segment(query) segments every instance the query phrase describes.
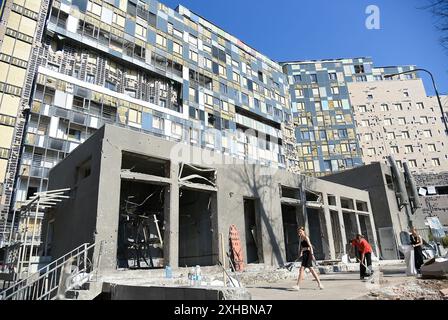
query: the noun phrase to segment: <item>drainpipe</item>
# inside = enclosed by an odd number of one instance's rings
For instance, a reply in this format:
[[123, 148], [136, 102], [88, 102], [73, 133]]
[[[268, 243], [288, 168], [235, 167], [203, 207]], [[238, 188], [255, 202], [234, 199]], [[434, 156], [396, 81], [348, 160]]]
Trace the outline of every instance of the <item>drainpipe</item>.
[[421, 208], [421, 204], [419, 200], [419, 196], [418, 195], [416, 186], [415, 181], [412, 175], [407, 162], [403, 163], [405, 178], [406, 180], [410, 189], [410, 193], [411, 193], [410, 197], [409, 197], [413, 205], [413, 212], [414, 214], [417, 209]]
[[390, 155], [387, 157], [390, 163], [395, 182], [396, 182], [395, 185], [397, 189], [396, 192], [397, 197], [398, 195], [399, 201], [399, 208], [405, 207], [405, 211], [408, 219], [408, 226], [411, 227], [413, 226], [413, 222], [411, 214], [411, 210], [409, 200], [407, 194], [406, 187], [404, 181], [401, 176], [400, 171], [399, 171], [394, 158], [392, 155]]

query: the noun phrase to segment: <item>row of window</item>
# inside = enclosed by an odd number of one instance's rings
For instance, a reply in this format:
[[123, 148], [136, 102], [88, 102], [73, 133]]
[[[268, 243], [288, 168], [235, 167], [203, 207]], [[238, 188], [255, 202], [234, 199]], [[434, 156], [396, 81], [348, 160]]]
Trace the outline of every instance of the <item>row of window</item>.
[[[363, 105], [357, 107], [358, 112], [363, 113], [368, 112], [367, 106]], [[390, 111], [390, 108], [388, 104], [381, 104], [380, 107], [380, 111]], [[396, 111], [403, 111], [403, 105], [400, 103], [395, 103], [397, 104], [393, 104]], [[422, 110], [424, 109], [424, 105], [422, 102], [418, 102], [417, 104], [416, 102], [416, 110]], [[372, 108], [375, 108], [373, 105]]]
[[[300, 88], [296, 88], [294, 91], [295, 93], [295, 97], [298, 98], [303, 98], [304, 96], [304, 89]], [[340, 93], [340, 88], [337, 86], [331, 86], [331, 94], [334, 95], [339, 95]], [[313, 97], [319, 97], [320, 99], [321, 94], [319, 88], [312, 88], [312, 93]]]
[[330, 138], [329, 140], [333, 140], [344, 139], [349, 138], [349, 131], [347, 130], [350, 130], [351, 135], [353, 134], [353, 130], [351, 129], [338, 129], [334, 130], [320, 130], [313, 132], [315, 131], [302, 131], [300, 132], [301, 136], [301, 139], [304, 140], [315, 141], [317, 136], [320, 140], [328, 140], [328, 138]]
[[[318, 79], [317, 74], [311, 74], [307, 75], [309, 76], [308, 80], [312, 83], [317, 83], [318, 81]], [[338, 80], [337, 73], [331, 72], [329, 73], [328, 74], [328, 79], [331, 81], [336, 81]], [[296, 83], [302, 83], [304, 78], [303, 75], [293, 75], [294, 81]]]
[[[397, 134], [394, 132], [386, 132], [386, 139], [389, 140], [394, 140], [397, 138]], [[409, 131], [401, 131], [398, 135], [399, 137], [400, 135], [402, 139], [410, 139], [410, 135]], [[432, 132], [429, 128], [428, 130], [423, 130], [423, 135], [425, 138], [429, 138], [432, 137]], [[364, 140], [367, 141], [373, 141], [373, 134], [371, 133], [367, 133], [365, 134], [364, 135]], [[377, 138], [381, 139], [383, 138], [379, 137]]]
[[[368, 127], [374, 124], [375, 122], [376, 121], [372, 122], [370, 121], [372, 120], [366, 119], [360, 121], [361, 128], [362, 127]], [[398, 122], [398, 125], [405, 125], [409, 123], [406, 119], [405, 117], [399, 117], [397, 118]], [[394, 119], [388, 118], [387, 118], [383, 120], [383, 125], [388, 126], [389, 126], [393, 125]], [[429, 118], [426, 116], [420, 116], [419, 121], [418, 123], [423, 124], [428, 124], [429, 122], [428, 123]], [[411, 121], [410, 123], [416, 124], [416, 122]]]

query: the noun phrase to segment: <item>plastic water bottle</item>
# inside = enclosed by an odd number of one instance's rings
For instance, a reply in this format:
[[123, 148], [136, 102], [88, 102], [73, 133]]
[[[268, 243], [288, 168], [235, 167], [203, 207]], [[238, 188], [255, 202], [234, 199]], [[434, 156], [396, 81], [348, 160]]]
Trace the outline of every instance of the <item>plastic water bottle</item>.
[[194, 286], [195, 284], [196, 278], [195, 273], [195, 269], [192, 267], [190, 270], [189, 275], [188, 273], [189, 282], [190, 286]]
[[165, 268], [165, 278], [172, 278], [172, 270], [170, 266], [168, 264]]
[[199, 265], [196, 265], [195, 272], [195, 276], [196, 286], [200, 286], [201, 284], [202, 277], [201, 272], [201, 270]]

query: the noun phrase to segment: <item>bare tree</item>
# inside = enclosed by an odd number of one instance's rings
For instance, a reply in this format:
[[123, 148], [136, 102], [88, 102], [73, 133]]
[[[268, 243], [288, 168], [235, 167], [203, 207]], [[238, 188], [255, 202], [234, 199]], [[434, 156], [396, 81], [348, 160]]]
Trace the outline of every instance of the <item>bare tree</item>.
[[436, 18], [435, 26], [440, 30], [441, 34], [440, 42], [445, 49], [448, 50], [448, 0], [428, 0], [429, 3], [423, 8], [430, 10]]

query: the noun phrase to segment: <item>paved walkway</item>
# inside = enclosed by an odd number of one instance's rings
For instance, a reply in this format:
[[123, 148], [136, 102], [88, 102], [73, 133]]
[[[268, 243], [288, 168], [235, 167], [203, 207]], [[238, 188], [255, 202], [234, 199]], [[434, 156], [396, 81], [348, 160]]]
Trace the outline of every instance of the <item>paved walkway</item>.
[[[264, 283], [248, 286], [246, 287], [252, 296], [252, 300], [337, 300], [356, 299], [366, 294], [371, 290], [379, 288], [379, 280], [377, 276], [375, 283], [359, 281], [359, 274], [355, 273], [341, 274], [321, 275], [321, 279], [325, 289], [321, 290], [317, 287], [317, 283], [313, 278], [311, 274], [307, 274], [301, 285], [301, 289], [297, 291], [292, 288], [296, 281], [282, 280], [275, 283]], [[390, 285], [396, 283], [404, 282], [407, 278], [402, 274], [395, 274], [391, 275], [383, 275], [381, 287]]]

